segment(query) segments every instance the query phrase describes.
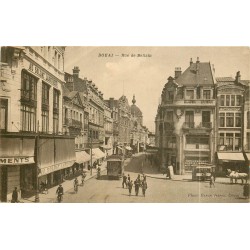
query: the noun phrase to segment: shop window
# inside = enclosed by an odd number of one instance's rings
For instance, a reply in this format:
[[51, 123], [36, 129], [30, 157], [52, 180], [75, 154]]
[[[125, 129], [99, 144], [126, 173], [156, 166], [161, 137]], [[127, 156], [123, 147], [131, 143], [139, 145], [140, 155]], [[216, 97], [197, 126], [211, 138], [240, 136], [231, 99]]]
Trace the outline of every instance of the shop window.
[[42, 110], [42, 132], [48, 133], [49, 131], [49, 112], [46, 110]]
[[42, 105], [45, 106], [49, 106], [49, 92], [50, 86], [47, 84], [43, 82], [42, 85]]
[[21, 102], [29, 102], [29, 103], [34, 105], [34, 101], [35, 103], [37, 99], [37, 79], [24, 71], [22, 72], [21, 87]]
[[57, 134], [59, 131], [59, 114], [53, 113], [53, 133]]
[[235, 145], [235, 150], [238, 151], [242, 150], [241, 149], [241, 134], [237, 134], [239, 133], [235, 134], [235, 143], [234, 147]]

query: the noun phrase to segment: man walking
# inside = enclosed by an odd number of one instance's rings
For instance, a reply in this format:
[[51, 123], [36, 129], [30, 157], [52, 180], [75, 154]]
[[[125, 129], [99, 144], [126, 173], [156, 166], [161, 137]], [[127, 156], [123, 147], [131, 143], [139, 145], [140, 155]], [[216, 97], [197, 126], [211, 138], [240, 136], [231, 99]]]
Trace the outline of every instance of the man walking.
[[138, 196], [140, 184], [140, 180], [137, 178], [134, 183], [135, 187], [135, 192], [136, 196]]
[[142, 183], [142, 191], [144, 198], [145, 196], [146, 191], [147, 187], [147, 183], [145, 179]]
[[131, 192], [132, 190], [133, 184], [132, 180], [128, 182], [129, 196], [131, 196]]
[[214, 188], [215, 186], [214, 176], [212, 174], [210, 177], [210, 189], [213, 185]]
[[122, 185], [123, 189], [125, 185], [127, 189], [127, 177], [123, 172], [123, 178]]

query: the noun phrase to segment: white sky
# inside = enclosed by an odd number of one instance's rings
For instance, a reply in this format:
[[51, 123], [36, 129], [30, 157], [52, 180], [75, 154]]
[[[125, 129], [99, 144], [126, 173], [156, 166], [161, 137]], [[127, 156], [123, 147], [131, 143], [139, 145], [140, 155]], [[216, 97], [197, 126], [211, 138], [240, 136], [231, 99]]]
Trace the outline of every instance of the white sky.
[[[116, 47], [76, 47], [71, 46], [66, 47], [65, 60], [65, 71], [71, 73], [74, 66], [80, 66], [80, 77], [86, 77], [92, 80], [104, 94], [104, 99], [109, 99], [109, 97], [119, 98], [123, 93], [123, 85], [124, 87], [124, 93], [127, 97], [131, 105], [132, 103], [133, 94], [135, 94], [137, 106], [142, 110], [144, 118], [144, 124], [152, 131], [154, 131], [154, 121], [161, 92], [169, 76], [174, 76], [175, 67], [181, 67], [183, 72], [189, 65], [190, 57], [195, 62], [198, 56], [201, 62], [210, 62], [214, 64], [216, 76], [235, 76], [237, 71], [240, 71], [242, 79], [250, 79], [249, 62], [249, 48], [245, 47]], [[137, 55], [138, 53], [151, 54], [153, 57], [131, 57], [132, 52]], [[108, 53], [113, 54], [113, 57], [98, 57], [99, 53]], [[126, 58], [121, 56], [121, 54], [128, 54], [131, 56]]]

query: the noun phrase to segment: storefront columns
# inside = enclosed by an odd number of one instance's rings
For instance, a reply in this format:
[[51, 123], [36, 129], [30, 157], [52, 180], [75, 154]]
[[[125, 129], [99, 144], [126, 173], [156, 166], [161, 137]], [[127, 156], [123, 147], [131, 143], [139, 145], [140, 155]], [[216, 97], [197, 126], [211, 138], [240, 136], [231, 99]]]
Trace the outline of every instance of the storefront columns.
[[[36, 109], [37, 115], [37, 121], [39, 125], [39, 127], [37, 127], [37, 131], [42, 131], [42, 113], [41, 108], [42, 110], [41, 104], [42, 106], [41, 101], [38, 101], [37, 104], [37, 111]], [[37, 100], [42, 100], [42, 81], [40, 78], [37, 83]]]
[[49, 104], [50, 102], [49, 111], [49, 133], [52, 134], [53, 132], [53, 87], [50, 87], [49, 92]]

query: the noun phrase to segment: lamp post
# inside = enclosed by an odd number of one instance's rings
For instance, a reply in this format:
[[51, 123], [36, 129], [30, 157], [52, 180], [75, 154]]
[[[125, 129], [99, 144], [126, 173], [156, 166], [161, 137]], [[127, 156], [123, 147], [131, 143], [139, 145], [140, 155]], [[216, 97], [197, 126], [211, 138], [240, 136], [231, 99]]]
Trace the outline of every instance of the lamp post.
[[[39, 131], [37, 131], [36, 136], [36, 190], [35, 201], [36, 203], [40, 202], [39, 191], [39, 182], [38, 178], [39, 172], [39, 161], [38, 163], [39, 155]], [[39, 121], [38, 123], [38, 129], [39, 127]]]

